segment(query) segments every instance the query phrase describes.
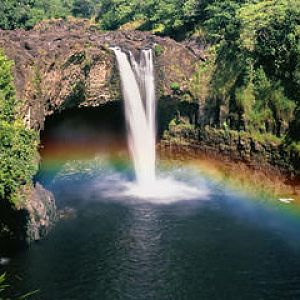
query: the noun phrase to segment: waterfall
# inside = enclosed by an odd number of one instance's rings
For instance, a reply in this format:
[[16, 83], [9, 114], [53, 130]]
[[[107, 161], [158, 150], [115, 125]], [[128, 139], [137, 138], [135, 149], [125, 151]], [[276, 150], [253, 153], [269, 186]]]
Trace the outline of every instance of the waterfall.
[[133, 161], [137, 183], [142, 186], [151, 185], [155, 182], [155, 167], [156, 155], [155, 151], [156, 133], [155, 105], [156, 107], [154, 75], [153, 56], [151, 49], [145, 49], [141, 51], [139, 63], [136, 61], [132, 53], [128, 55], [116, 46], [113, 50], [115, 53], [119, 68], [121, 80], [122, 92], [124, 100], [125, 110], [125, 115], [127, 127], [128, 142], [130, 154]]
[[[112, 48], [115, 53], [118, 64], [121, 81], [122, 93], [124, 100], [126, 124], [127, 124], [127, 135], [130, 155], [132, 159], [136, 176], [136, 182], [125, 182], [121, 193], [117, 198], [123, 196], [131, 198], [147, 199], [147, 201], [153, 201], [161, 203], [168, 203], [185, 199], [207, 198], [207, 193], [206, 189], [200, 190], [175, 179], [173, 176], [159, 174], [157, 179], [155, 171], [156, 157], [155, 149], [156, 135], [156, 110], [155, 87], [154, 75], [153, 54], [151, 49], [145, 49], [141, 51], [139, 61], [137, 61], [132, 53], [126, 53], [118, 47]], [[112, 194], [116, 197], [115, 193]]]

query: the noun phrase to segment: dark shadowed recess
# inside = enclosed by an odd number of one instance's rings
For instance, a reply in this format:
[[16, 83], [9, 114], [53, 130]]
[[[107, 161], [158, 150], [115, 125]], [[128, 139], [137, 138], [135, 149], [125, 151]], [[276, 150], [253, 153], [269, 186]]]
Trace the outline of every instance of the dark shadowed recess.
[[41, 169], [37, 177], [39, 180], [43, 172], [44, 162], [62, 162], [74, 159], [90, 159], [94, 157], [98, 154], [112, 154], [116, 151], [121, 150], [126, 150], [126, 129], [123, 105], [120, 101], [116, 102], [110, 102], [98, 107], [92, 107], [74, 108], [56, 113], [46, 118], [44, 129], [40, 134], [41, 142], [40, 148], [41, 162]]
[[186, 124], [194, 125], [198, 126], [200, 121], [199, 118], [199, 105], [196, 103], [185, 101], [177, 97], [165, 96], [159, 99], [157, 106], [158, 130], [158, 136], [162, 138], [164, 131], [169, 129], [169, 125], [171, 121], [175, 119], [177, 121], [183, 122]]

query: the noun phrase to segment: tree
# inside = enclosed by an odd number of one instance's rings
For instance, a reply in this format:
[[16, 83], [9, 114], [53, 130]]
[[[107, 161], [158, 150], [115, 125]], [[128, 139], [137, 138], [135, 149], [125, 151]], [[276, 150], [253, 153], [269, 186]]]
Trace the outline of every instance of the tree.
[[76, 17], [78, 17], [89, 18], [95, 14], [94, 7], [94, 3], [93, 3], [89, 0], [74, 0], [72, 8], [72, 14]]
[[132, 1], [128, 0], [103, 0], [101, 3], [100, 13], [98, 17], [104, 29], [116, 29], [122, 25], [134, 19], [136, 12], [138, 12], [137, 5], [137, 1], [135, 0]]
[[58, 18], [64, 18], [69, 15], [71, 15], [71, 4], [70, 0], [34, 0], [34, 4], [32, 5], [28, 15], [28, 19], [26, 22], [26, 27], [29, 28], [33, 27], [36, 24], [41, 21], [45, 19]]
[[18, 191], [22, 184], [31, 182], [31, 178], [37, 170], [36, 156], [37, 142], [37, 135], [34, 131], [26, 129], [22, 121], [18, 116], [18, 102], [15, 95], [15, 89], [13, 83], [13, 79], [11, 71], [12, 63], [1, 51], [0, 54], [0, 107], [1, 111], [0, 118], [0, 199], [9, 201], [15, 204], [20, 200], [18, 196]]
[[0, 28], [3, 29], [10, 29], [21, 28], [25, 27], [26, 21], [27, 21], [31, 6], [32, 5], [34, 0], [1, 0], [0, 9]]

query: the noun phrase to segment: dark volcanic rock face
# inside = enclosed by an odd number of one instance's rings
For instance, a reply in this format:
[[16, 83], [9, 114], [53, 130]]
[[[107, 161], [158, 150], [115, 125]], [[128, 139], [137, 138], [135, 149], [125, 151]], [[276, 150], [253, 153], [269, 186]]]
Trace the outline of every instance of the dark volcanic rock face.
[[26, 208], [29, 214], [28, 215], [25, 237], [28, 243], [32, 241], [40, 240], [42, 238], [47, 235], [56, 221], [57, 217], [57, 213], [56, 209], [55, 200], [53, 194], [45, 189], [41, 184], [37, 183], [35, 187], [31, 192], [30, 197], [31, 201], [27, 203]]
[[0, 256], [7, 254], [12, 250], [19, 249], [33, 241], [39, 240], [47, 235], [56, 221], [57, 217], [57, 212], [53, 194], [45, 189], [41, 184], [37, 183], [34, 188], [23, 190], [23, 195], [27, 199], [26, 203], [21, 203], [16, 207], [5, 201], [0, 201]]
[[194, 70], [194, 63], [197, 59], [194, 53], [184, 46], [168, 38], [161, 38], [148, 33], [133, 31], [120, 31], [103, 33], [90, 26], [88, 22], [80, 21], [73, 23], [68, 23], [64, 21], [52, 21], [42, 23], [33, 30], [0, 31], [0, 48], [4, 48], [7, 55], [15, 61], [15, 81], [17, 89], [17, 96], [24, 101], [23, 112], [24, 117], [29, 127], [39, 130], [43, 125], [45, 116], [53, 113], [54, 111], [72, 107], [87, 106], [98, 106], [106, 102], [120, 99], [120, 89], [119, 78], [113, 53], [108, 47], [117, 45], [132, 51], [136, 56], [140, 48], [160, 46], [160, 53], [156, 57], [155, 61], [157, 69], [158, 83], [158, 90], [165, 95], [171, 93], [170, 86], [172, 82], [178, 82], [183, 89], [188, 83], [188, 79]]

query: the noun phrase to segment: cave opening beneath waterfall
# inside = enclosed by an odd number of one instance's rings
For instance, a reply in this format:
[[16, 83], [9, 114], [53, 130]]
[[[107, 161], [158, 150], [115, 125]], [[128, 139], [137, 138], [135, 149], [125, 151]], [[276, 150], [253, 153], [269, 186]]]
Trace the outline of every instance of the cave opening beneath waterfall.
[[52, 175], [54, 176], [62, 168], [64, 164], [70, 161], [89, 160], [101, 155], [110, 156], [118, 156], [116, 155], [128, 156], [126, 137], [126, 127], [122, 101], [109, 102], [98, 107], [87, 107], [73, 108], [59, 112], [46, 117], [44, 127], [40, 134], [40, 154], [41, 158], [40, 169], [35, 179], [43, 182], [45, 173], [49, 174], [49, 169], [53, 170]]
[[[47, 182], [52, 181], [56, 174], [60, 172], [66, 163], [73, 161], [86, 161], [91, 160], [98, 156], [104, 156], [110, 160], [118, 159], [122, 161], [129, 159], [129, 154], [127, 142], [126, 124], [124, 108], [124, 102], [121, 100], [106, 103], [96, 107], [75, 107], [56, 112], [45, 119], [44, 128], [40, 133], [40, 154], [41, 158], [39, 171], [34, 180], [47, 185]], [[181, 120], [186, 120], [187, 123], [197, 125], [198, 107], [190, 103], [183, 101], [178, 101], [175, 99], [161, 97], [157, 103], [157, 144], [163, 137], [164, 131], [169, 129], [169, 123], [179, 115]]]

